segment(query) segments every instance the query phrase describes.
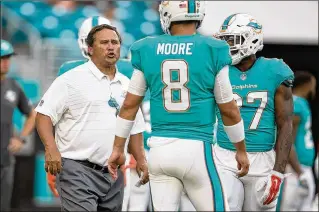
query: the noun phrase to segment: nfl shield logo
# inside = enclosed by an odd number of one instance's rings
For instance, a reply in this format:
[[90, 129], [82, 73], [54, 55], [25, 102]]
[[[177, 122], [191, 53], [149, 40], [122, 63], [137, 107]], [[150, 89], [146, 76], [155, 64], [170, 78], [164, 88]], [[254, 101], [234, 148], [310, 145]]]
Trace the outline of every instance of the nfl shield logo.
[[240, 77], [241, 79], [242, 80], [246, 80], [247, 76], [247, 75], [243, 73], [243, 75], [242, 73]]

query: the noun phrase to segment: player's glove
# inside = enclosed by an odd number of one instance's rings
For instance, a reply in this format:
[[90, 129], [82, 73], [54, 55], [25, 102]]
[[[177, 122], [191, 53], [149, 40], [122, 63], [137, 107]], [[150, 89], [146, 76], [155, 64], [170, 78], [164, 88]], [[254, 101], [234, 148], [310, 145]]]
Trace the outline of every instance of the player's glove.
[[307, 196], [309, 193], [309, 183], [305, 173], [302, 173], [299, 177], [299, 183], [298, 192], [303, 196]]
[[272, 202], [278, 198], [279, 192], [281, 185], [281, 184], [286, 176], [286, 175], [273, 170], [272, 170], [270, 174], [268, 176], [265, 181], [261, 182], [257, 187], [257, 192], [260, 191], [265, 188], [265, 190], [261, 198], [261, 201], [263, 205], [268, 205]]
[[48, 172], [47, 175], [47, 181], [50, 189], [55, 197], [58, 197], [59, 196], [58, 192], [56, 188], [56, 176], [52, 175]]
[[130, 160], [128, 165], [126, 165], [126, 168], [135, 169], [136, 169], [136, 163], [137, 163], [133, 155], [130, 155]]

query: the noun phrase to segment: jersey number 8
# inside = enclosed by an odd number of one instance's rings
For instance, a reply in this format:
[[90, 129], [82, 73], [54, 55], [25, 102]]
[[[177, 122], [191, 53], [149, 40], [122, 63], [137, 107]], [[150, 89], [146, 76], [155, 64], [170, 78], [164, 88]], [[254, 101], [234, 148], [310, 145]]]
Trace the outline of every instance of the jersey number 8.
[[169, 112], [183, 112], [187, 111], [190, 107], [190, 89], [185, 85], [189, 82], [188, 63], [184, 60], [164, 60], [161, 67], [162, 75], [162, 81], [165, 86], [162, 91], [162, 96], [164, 103], [164, 108]]

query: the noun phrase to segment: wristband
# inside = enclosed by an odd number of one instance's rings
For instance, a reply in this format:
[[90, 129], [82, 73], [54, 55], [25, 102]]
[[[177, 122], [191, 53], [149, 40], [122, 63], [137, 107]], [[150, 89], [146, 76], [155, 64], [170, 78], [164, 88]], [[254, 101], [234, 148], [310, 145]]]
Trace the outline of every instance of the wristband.
[[124, 119], [119, 116], [117, 116], [116, 129], [115, 135], [122, 138], [125, 138], [129, 137], [131, 130], [134, 124], [134, 121]]
[[225, 126], [224, 124], [224, 129], [226, 133], [227, 134], [229, 139], [232, 143], [236, 143], [240, 142], [245, 139], [244, 124], [242, 118], [241, 121], [234, 125], [230, 126]]

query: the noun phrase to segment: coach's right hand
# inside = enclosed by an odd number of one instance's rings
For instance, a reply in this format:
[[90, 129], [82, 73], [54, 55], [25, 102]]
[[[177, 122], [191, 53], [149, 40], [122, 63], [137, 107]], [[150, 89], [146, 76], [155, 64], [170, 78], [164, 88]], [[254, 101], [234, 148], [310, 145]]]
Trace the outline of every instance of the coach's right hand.
[[124, 149], [122, 148], [118, 148], [115, 146], [113, 146], [113, 150], [111, 154], [111, 155], [108, 160], [108, 164], [107, 164], [109, 172], [113, 179], [116, 180], [118, 176], [117, 173], [118, 167], [119, 167], [125, 164], [126, 156], [125, 158]]
[[61, 155], [59, 151], [56, 147], [51, 147], [53, 148], [46, 148], [45, 153], [45, 170], [51, 174], [55, 176], [60, 172], [62, 168], [61, 161]]
[[247, 152], [245, 151], [237, 151], [236, 154], [235, 158], [236, 158], [237, 163], [237, 167], [239, 171], [237, 173], [238, 177], [242, 177], [246, 175], [247, 174], [248, 174], [250, 164], [249, 160], [247, 156]]

